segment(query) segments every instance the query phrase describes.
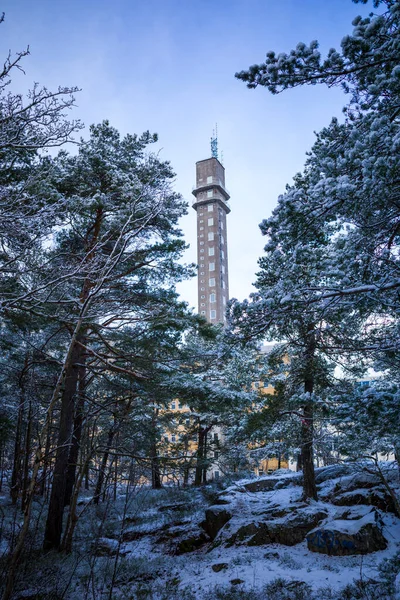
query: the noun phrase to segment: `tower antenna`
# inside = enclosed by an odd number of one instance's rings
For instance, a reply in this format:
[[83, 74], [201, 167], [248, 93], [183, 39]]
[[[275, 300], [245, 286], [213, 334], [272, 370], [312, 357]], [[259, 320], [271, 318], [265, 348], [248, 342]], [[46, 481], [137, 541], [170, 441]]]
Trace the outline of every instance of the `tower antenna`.
[[217, 124], [216, 124], [211, 137], [210, 141], [211, 147], [211, 156], [217, 159], [218, 159], [218, 137]]

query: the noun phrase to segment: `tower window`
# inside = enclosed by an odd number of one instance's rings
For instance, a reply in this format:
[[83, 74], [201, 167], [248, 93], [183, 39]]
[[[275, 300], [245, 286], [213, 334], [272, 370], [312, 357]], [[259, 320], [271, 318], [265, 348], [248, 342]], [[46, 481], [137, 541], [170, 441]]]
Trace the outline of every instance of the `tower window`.
[[225, 258], [225, 254], [223, 250], [221, 250], [221, 258], [224, 259]]
[[222, 299], [224, 307], [226, 304], [226, 298], [224, 297]]
[[206, 311], [202, 310], [201, 313], [203, 315], [207, 314], [206, 313]]
[[209, 271], [214, 271], [215, 269], [215, 263], [213, 262], [211, 263], [209, 263]]
[[211, 287], [215, 286], [215, 278], [210, 278], [209, 281], [209, 286]]
[[224, 238], [221, 234], [221, 244], [224, 244]]
[[216, 295], [217, 294], [214, 293], [210, 294], [210, 301], [211, 303], [215, 303], [216, 301]]
[[204, 245], [204, 241], [202, 241], [201, 240], [200, 245]]
[[224, 229], [224, 224], [222, 220], [221, 219], [220, 225], [221, 229]]
[[221, 286], [224, 290], [225, 288], [225, 284], [224, 280], [221, 280]]
[[225, 274], [225, 266], [223, 265], [221, 265], [221, 269], [223, 274]]
[[201, 303], [201, 307], [205, 307], [205, 303]]
[[207, 183], [212, 183], [213, 178], [212, 176], [208, 176], [207, 179]]
[[201, 295], [201, 299], [205, 299], [205, 295]]
[[208, 212], [214, 211], [213, 210], [213, 204], [208, 204]]
[[213, 241], [214, 239], [214, 234], [213, 232], [209, 232], [208, 235], [208, 241]]
[[201, 248], [200, 251], [200, 253], [204, 253], [204, 248]]
[[203, 287], [201, 287], [201, 291], [205, 291], [205, 288]]
[[214, 256], [215, 252], [215, 251], [214, 247], [209, 247], [208, 250], [208, 255], [210, 256]]
[[215, 319], [216, 317], [216, 310], [211, 310], [210, 313], [210, 317], [211, 319]]
[[204, 223], [204, 219], [200, 219], [199, 221], [200, 223]]
[[209, 226], [213, 226], [214, 224], [214, 219], [212, 218], [208, 218], [208, 224]]
[[208, 190], [207, 193], [207, 197], [210, 198], [213, 196], [213, 190]]

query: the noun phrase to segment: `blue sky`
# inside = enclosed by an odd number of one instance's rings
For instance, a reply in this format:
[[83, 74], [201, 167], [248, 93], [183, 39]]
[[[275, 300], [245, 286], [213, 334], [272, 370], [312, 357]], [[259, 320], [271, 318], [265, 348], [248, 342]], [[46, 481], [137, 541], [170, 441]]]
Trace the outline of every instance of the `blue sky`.
[[[6, 13], [6, 21], [1, 27], [0, 56], [30, 46], [31, 54], [24, 62], [25, 74], [18, 74], [13, 81], [14, 90], [27, 90], [34, 80], [51, 89], [63, 84], [81, 87], [74, 116], [82, 119], [87, 126], [106, 118], [123, 133], [139, 133], [148, 129], [159, 134], [158, 148], [162, 158], [170, 160], [176, 173], [175, 188], [191, 203], [191, 190], [195, 180], [195, 162], [211, 155], [209, 141], [214, 125], [218, 122], [219, 148], [223, 151], [227, 186], [230, 191], [232, 212], [228, 217], [230, 296], [244, 299], [250, 292], [265, 241], [257, 228], [261, 220], [269, 216], [285, 186], [303, 166], [306, 152], [314, 142], [314, 133], [329, 123], [332, 116], [339, 116], [346, 99], [340, 90], [317, 86], [293, 90], [272, 97], [265, 89], [251, 90], [234, 78], [234, 72], [263, 61], [267, 50], [288, 51], [300, 41], [319, 40], [323, 54], [332, 46], [338, 47], [343, 36], [351, 31], [351, 21], [358, 14], [367, 14], [372, 6], [355, 5], [349, 0], [134, 0], [67, 0], [2, 0], [0, 9]], [[196, 262], [196, 221], [194, 211], [189, 207], [189, 215], [181, 220], [186, 239], [191, 246], [184, 258], [189, 262]], [[178, 286], [183, 298], [196, 307], [198, 282], [192, 280]]]

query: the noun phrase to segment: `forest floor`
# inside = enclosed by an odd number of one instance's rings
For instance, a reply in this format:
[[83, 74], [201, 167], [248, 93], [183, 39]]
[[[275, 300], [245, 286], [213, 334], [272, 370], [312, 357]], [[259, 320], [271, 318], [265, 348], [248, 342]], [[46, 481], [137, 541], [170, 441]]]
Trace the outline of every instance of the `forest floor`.
[[[300, 476], [285, 472], [257, 479], [252, 478], [206, 486], [202, 489], [169, 487], [154, 491], [145, 486], [119, 491], [115, 500], [111, 498], [94, 507], [88, 494], [81, 496], [79, 507], [81, 513], [71, 555], [55, 552], [43, 553], [41, 549], [46, 511], [45, 501], [35, 501], [32, 526], [17, 576], [14, 598], [36, 600], [101, 600], [105, 599], [206, 600], [216, 599], [271, 600], [388, 600], [400, 598], [399, 580], [400, 564], [400, 520], [392, 511], [379, 481], [359, 468], [353, 470], [329, 467], [319, 470], [319, 501], [303, 503]], [[321, 526], [336, 528], [348, 541], [360, 523], [368, 522], [369, 533], [375, 525], [379, 529], [378, 544], [385, 540], [386, 548], [364, 554], [330, 555], [320, 551], [311, 551], [307, 539], [294, 543], [307, 522], [310, 536]], [[20, 509], [11, 506], [8, 496], [2, 495], [0, 499], [1, 529], [1, 583], [6, 573], [8, 555], [22, 521]], [[210, 531], [204, 521], [207, 508], [210, 516], [229, 515], [228, 521], [217, 526], [210, 539], [203, 530]], [[391, 488], [398, 494], [397, 470], [386, 466]], [[271, 543], [271, 531], [277, 531], [285, 543]], [[315, 517], [319, 521], [314, 530], [310, 524]], [[371, 497], [375, 499], [380, 508], [372, 506]]]

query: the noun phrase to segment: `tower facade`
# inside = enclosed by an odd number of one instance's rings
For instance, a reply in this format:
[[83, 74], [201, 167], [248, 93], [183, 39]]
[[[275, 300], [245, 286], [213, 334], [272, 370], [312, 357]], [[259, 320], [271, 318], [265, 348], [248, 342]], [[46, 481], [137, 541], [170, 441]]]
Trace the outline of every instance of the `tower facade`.
[[228, 202], [230, 197], [225, 185], [225, 169], [218, 159], [214, 156], [196, 163], [196, 184], [192, 192], [194, 196], [193, 206], [197, 214], [197, 252], [199, 269], [198, 274], [198, 305], [199, 313], [212, 323], [224, 323], [226, 303], [229, 298], [228, 267], [227, 238], [227, 222], [226, 217], [230, 210]]

